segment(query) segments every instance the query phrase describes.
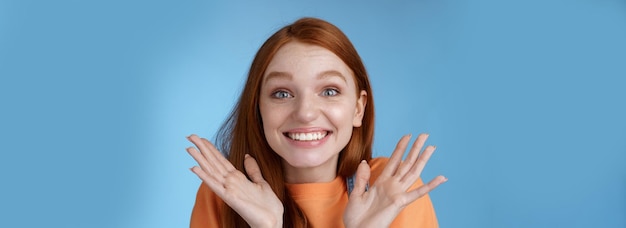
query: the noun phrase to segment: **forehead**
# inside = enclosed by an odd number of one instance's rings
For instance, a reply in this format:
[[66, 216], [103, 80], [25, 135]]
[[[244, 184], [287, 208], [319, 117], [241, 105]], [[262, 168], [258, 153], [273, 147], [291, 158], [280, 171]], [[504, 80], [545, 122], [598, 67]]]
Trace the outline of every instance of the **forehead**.
[[289, 42], [281, 47], [274, 56], [270, 62], [264, 74], [264, 78], [276, 72], [282, 72], [294, 75], [316, 75], [324, 72], [335, 71], [340, 73], [345, 76], [346, 80], [353, 81], [354, 77], [352, 70], [336, 55], [331, 51], [320, 46], [298, 42]]

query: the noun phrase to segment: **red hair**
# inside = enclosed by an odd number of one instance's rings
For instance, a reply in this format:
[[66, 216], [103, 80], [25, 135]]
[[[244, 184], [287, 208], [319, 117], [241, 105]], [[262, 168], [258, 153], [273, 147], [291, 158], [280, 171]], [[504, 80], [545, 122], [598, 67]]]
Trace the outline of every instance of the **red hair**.
[[[243, 163], [245, 154], [249, 154], [257, 160], [264, 179], [268, 182], [285, 207], [283, 219], [283, 227], [307, 227], [306, 217], [285, 189], [284, 178], [281, 162], [281, 157], [272, 150], [265, 138], [259, 107], [259, 99], [263, 76], [267, 67], [275, 54], [284, 44], [295, 41], [319, 46], [331, 51], [341, 59], [353, 71], [357, 92], [356, 97], [363, 90], [367, 92], [367, 99], [361, 126], [353, 128], [353, 132], [350, 140], [339, 156], [337, 174], [345, 178], [353, 175], [356, 171], [358, 165], [361, 160], [371, 161], [374, 126], [374, 107], [371, 88], [366, 70], [355, 48], [345, 34], [337, 27], [323, 20], [314, 18], [302, 18], [282, 28], [272, 35], [259, 49], [252, 63], [245, 86], [237, 103], [229, 117], [219, 130], [216, 140], [221, 150], [227, 152], [228, 159], [237, 169], [245, 173]], [[248, 227], [247, 223], [231, 208], [225, 204], [222, 213], [222, 227]]]

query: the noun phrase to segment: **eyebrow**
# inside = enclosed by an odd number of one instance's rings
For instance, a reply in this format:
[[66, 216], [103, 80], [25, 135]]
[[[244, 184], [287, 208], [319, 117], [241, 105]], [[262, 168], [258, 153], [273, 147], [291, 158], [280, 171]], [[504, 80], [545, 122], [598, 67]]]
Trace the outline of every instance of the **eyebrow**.
[[[268, 74], [264, 81], [266, 82], [270, 80], [271, 79], [281, 79], [293, 80], [293, 76], [290, 73], [286, 72], [279, 72], [273, 71]], [[337, 77], [341, 78], [344, 82], [347, 82], [346, 78], [341, 72], [334, 70], [329, 70], [321, 72], [317, 76], [317, 78], [320, 79], [331, 77]]]
[[341, 72], [334, 70], [330, 70], [322, 72], [316, 77], [319, 79], [325, 78], [333, 76], [339, 77], [345, 82], [347, 82], [346, 78]]
[[267, 82], [271, 79], [277, 78], [278, 79], [282, 78], [285, 79], [292, 80], [293, 78], [294, 77], [290, 74], [286, 72], [279, 72], [273, 71], [275, 72], [270, 72], [267, 76], [264, 81]]

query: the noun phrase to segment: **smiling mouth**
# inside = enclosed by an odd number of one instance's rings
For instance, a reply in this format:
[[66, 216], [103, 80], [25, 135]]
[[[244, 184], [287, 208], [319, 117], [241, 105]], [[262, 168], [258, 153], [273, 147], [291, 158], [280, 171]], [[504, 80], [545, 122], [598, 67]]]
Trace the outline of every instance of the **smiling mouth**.
[[284, 133], [285, 136], [293, 140], [298, 141], [315, 141], [320, 140], [326, 137], [330, 132], [328, 131], [319, 131], [321, 132], [316, 132], [298, 133], [288, 132]]

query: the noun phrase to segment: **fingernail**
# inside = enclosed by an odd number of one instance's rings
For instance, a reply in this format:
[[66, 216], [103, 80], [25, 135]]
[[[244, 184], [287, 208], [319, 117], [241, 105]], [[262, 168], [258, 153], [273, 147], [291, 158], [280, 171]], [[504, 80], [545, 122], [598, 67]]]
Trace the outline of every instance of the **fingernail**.
[[251, 156], [249, 154], [245, 154], [244, 156], [245, 158], [249, 158]]
[[366, 160], [362, 160], [361, 163], [366, 163]]

